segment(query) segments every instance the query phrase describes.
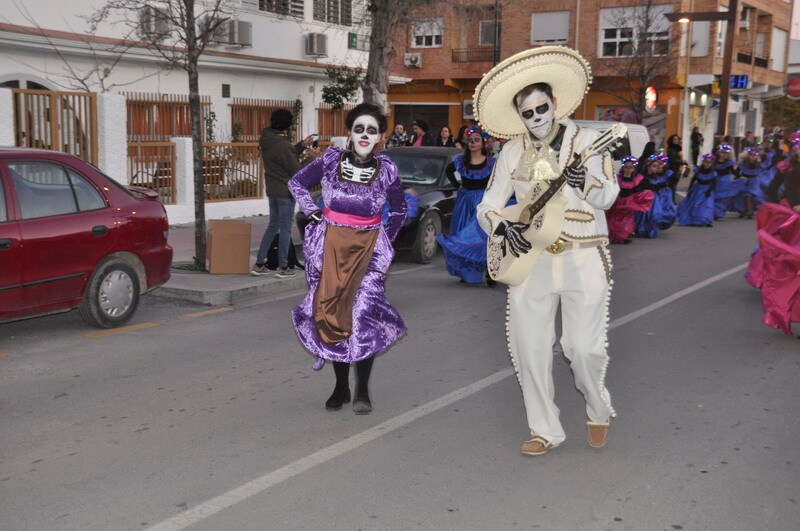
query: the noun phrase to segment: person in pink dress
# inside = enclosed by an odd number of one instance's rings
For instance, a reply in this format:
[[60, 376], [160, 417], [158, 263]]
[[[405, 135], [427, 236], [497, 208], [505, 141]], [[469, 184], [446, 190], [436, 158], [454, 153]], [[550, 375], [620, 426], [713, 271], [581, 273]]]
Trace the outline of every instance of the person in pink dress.
[[643, 184], [643, 176], [637, 173], [638, 159], [632, 155], [622, 159], [622, 165], [617, 177], [620, 188], [620, 192], [614, 204], [606, 213], [610, 243], [627, 244], [633, 242], [630, 238], [635, 230], [634, 212], [649, 212], [654, 198], [653, 191], [644, 189]]

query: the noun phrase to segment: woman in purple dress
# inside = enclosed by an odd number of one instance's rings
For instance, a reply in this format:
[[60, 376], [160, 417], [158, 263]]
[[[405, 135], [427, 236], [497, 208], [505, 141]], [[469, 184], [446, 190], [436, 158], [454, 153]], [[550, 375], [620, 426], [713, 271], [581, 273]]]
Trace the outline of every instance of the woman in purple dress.
[[[350, 401], [349, 364], [355, 362], [356, 386], [353, 409], [356, 414], [366, 414], [373, 410], [367, 387], [375, 355], [386, 350], [405, 333], [404, 321], [384, 296], [386, 274], [394, 256], [392, 243], [403, 225], [407, 207], [395, 164], [388, 158], [374, 152], [387, 125], [380, 108], [370, 104], [360, 104], [348, 113], [345, 123], [349, 133], [351, 149], [329, 148], [323, 155], [296, 174], [289, 182], [289, 188], [301, 208], [311, 221], [305, 230], [304, 249], [308, 294], [293, 311], [292, 318], [299, 339], [316, 358], [314, 369], [320, 369], [326, 360], [333, 362], [336, 384], [325, 409], [337, 410]], [[309, 189], [321, 184], [324, 205], [321, 211], [313, 201]], [[381, 215], [385, 202], [389, 205], [387, 225], [382, 224]]]

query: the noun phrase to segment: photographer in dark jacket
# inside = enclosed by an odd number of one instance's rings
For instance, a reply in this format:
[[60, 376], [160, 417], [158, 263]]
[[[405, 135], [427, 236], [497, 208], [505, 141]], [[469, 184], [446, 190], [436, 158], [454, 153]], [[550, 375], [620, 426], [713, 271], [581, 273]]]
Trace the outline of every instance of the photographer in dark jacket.
[[[278, 270], [275, 276], [279, 278], [293, 277], [295, 273], [289, 266], [289, 248], [291, 244], [291, 230], [295, 206], [295, 202], [287, 186], [288, 182], [302, 167], [299, 157], [305, 149], [312, 145], [313, 139], [311, 135], [295, 145], [291, 144], [288, 134], [293, 122], [293, 114], [285, 109], [277, 109], [270, 115], [270, 126], [262, 131], [259, 143], [264, 169], [267, 196], [269, 203], [269, 223], [262, 238], [256, 261], [251, 274], [257, 276], [266, 275], [270, 273], [266, 265], [267, 255], [275, 235], [279, 234], [278, 247]], [[315, 151], [308, 151], [309, 162], [318, 156]]]

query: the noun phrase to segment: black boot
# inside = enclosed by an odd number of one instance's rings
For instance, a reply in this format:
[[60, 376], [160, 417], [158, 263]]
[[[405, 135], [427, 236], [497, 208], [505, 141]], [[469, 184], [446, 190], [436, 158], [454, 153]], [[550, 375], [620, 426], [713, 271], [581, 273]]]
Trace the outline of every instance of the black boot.
[[360, 415], [368, 414], [372, 411], [372, 407], [368, 391], [368, 384], [374, 357], [371, 357], [355, 363], [356, 375], [356, 391], [355, 398], [353, 402], [353, 410], [355, 414]]
[[344, 403], [348, 403], [351, 399], [351, 395], [349, 387], [349, 363], [341, 362], [332, 362], [336, 378], [336, 384], [333, 392], [325, 404], [326, 410], [339, 410]]

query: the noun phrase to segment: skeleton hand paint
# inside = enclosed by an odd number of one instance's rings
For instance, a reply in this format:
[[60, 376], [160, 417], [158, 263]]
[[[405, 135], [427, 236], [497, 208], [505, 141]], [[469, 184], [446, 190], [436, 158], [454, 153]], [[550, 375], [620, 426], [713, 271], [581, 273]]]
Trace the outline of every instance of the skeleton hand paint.
[[350, 140], [353, 150], [359, 159], [364, 160], [368, 159], [371, 155], [374, 148], [378, 142], [380, 137], [379, 126], [375, 118], [369, 115], [364, 115], [357, 117], [350, 132]]
[[586, 173], [585, 169], [574, 169], [568, 166], [568, 167], [564, 169], [564, 174], [566, 178], [568, 186], [582, 190], [584, 186], [586, 177]]
[[520, 117], [531, 134], [538, 139], [543, 139], [549, 134], [553, 126], [555, 119], [555, 102], [548, 96], [544, 92], [536, 90], [526, 97], [518, 106], [518, 110]]

